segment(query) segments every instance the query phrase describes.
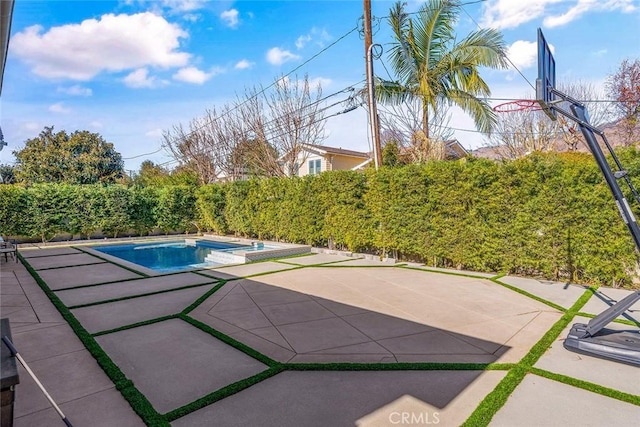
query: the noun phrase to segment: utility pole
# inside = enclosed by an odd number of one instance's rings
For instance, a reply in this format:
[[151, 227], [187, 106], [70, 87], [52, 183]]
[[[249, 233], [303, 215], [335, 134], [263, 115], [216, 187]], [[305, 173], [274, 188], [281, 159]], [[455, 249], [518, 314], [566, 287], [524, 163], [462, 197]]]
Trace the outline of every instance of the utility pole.
[[364, 0], [364, 28], [365, 50], [366, 76], [368, 91], [368, 105], [370, 120], [372, 138], [373, 138], [374, 163], [377, 170], [382, 163], [378, 116], [375, 101], [374, 84], [372, 51], [371, 4], [371, 0]]

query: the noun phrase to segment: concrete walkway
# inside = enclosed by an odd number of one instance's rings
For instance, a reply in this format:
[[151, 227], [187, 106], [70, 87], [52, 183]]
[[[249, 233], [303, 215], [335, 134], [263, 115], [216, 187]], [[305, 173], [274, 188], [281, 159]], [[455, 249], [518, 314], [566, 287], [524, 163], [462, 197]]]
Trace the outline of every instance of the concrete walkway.
[[[66, 307], [157, 412], [174, 426], [327, 426], [460, 425], [504, 378], [512, 364], [498, 370], [438, 370], [427, 363], [518, 363], [562, 316], [562, 311], [488, 280], [491, 275], [459, 276], [421, 266], [415, 269], [333, 255], [323, 254], [194, 272], [149, 277], [68, 247], [22, 250], [22, 255]], [[0, 278], [1, 316], [10, 318], [15, 344], [74, 426], [135, 426], [144, 424], [22, 264], [2, 261]], [[640, 417], [640, 406], [529, 373], [493, 419], [492, 425], [633, 425]], [[640, 368], [567, 352], [562, 346], [565, 330], [534, 367], [640, 397]], [[62, 423], [25, 371], [21, 369], [15, 408], [15, 426], [54, 426]], [[585, 291], [584, 287], [507, 276], [500, 281], [568, 309]], [[590, 299], [581, 312], [596, 314], [627, 292], [606, 288]], [[393, 369], [335, 371], [351, 361]], [[636, 304], [622, 318], [640, 320], [640, 304]], [[628, 324], [616, 323], [611, 327], [638, 330]], [[412, 365], [385, 365], [397, 363], [423, 363]], [[252, 386], [240, 385], [249, 378]]]

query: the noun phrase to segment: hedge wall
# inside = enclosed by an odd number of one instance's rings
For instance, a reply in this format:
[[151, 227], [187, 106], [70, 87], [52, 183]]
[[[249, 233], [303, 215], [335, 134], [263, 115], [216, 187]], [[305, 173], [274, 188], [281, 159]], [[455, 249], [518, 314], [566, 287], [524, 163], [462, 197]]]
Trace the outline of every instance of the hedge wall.
[[[19, 235], [48, 240], [58, 233], [87, 236], [99, 230], [114, 236], [135, 232], [144, 235], [157, 228], [165, 231], [211, 231], [252, 237], [392, 255], [403, 259], [423, 261], [431, 265], [542, 276], [547, 278], [630, 286], [638, 261], [632, 240], [618, 213], [609, 190], [590, 155], [577, 153], [535, 154], [519, 160], [501, 163], [478, 159], [381, 169], [364, 173], [337, 171], [304, 178], [276, 178], [192, 187], [178, 186], [151, 188], [108, 186], [39, 185], [27, 188], [14, 185], [0, 185], [0, 234]], [[632, 175], [640, 175], [640, 153], [633, 149], [620, 152], [620, 156]]]

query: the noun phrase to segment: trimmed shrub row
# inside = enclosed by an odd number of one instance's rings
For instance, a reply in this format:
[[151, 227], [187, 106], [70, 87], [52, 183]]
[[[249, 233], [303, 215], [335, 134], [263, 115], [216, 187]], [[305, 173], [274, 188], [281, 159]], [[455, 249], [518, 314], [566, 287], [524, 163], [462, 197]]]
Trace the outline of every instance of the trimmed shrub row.
[[[164, 231], [205, 231], [374, 253], [425, 262], [429, 265], [484, 271], [496, 271], [618, 286], [631, 284], [638, 262], [632, 239], [618, 213], [608, 188], [590, 155], [577, 153], [535, 154], [522, 159], [501, 163], [478, 159], [372, 170], [364, 172], [337, 171], [301, 178], [273, 178], [193, 187], [185, 186], [149, 187], [41, 185], [26, 188], [14, 185], [0, 185], [0, 233], [48, 240], [57, 233], [89, 235], [98, 230], [113, 236], [133, 232], [144, 235], [158, 228]], [[640, 172], [640, 154], [634, 149], [619, 153], [631, 173]]]

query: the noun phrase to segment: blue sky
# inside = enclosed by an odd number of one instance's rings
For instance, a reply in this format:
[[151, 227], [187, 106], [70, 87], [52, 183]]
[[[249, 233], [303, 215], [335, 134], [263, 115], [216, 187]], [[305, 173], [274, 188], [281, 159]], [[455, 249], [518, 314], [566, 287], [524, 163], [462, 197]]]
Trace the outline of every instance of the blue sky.
[[[231, 101], [248, 86], [272, 84], [274, 79], [299, 67], [296, 74], [321, 83], [326, 96], [352, 86], [360, 89], [364, 75], [364, 41], [356, 29], [363, 11], [363, 0], [323, 1], [255, 1], [137, 0], [107, 1], [15, 0], [11, 38], [3, 85], [0, 123], [9, 146], [0, 152], [0, 163], [14, 163], [11, 151], [21, 148], [25, 140], [37, 136], [44, 126], [54, 125], [56, 130], [88, 130], [102, 134], [125, 157], [125, 168], [135, 170], [145, 158], [161, 164], [171, 159], [160, 147], [162, 131], [203, 115], [204, 111]], [[535, 83], [537, 69], [535, 53], [536, 28], [541, 26], [549, 43], [554, 47], [559, 81], [586, 81], [600, 88], [624, 58], [640, 58], [640, 0], [463, 0], [464, 5], [457, 28], [461, 38], [481, 25], [501, 29], [513, 63], [531, 83]], [[365, 109], [326, 119], [326, 145], [365, 151], [370, 150]], [[530, 85], [514, 68], [507, 70], [482, 70], [495, 98], [520, 98], [534, 95]], [[477, 148], [485, 142], [468, 117], [454, 109], [449, 125], [456, 129], [455, 136], [466, 148]], [[374, 41], [387, 48], [392, 39], [386, 19], [375, 19]], [[372, 13], [375, 18], [387, 17], [392, 1], [373, 0]], [[374, 65], [376, 74], [388, 79], [386, 51]], [[416, 11], [422, 2], [408, 1], [408, 11]], [[332, 103], [348, 97], [342, 93], [327, 100]], [[338, 112], [345, 107], [338, 105], [328, 113]]]

